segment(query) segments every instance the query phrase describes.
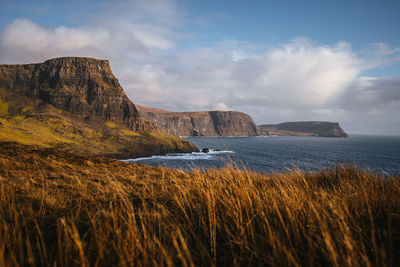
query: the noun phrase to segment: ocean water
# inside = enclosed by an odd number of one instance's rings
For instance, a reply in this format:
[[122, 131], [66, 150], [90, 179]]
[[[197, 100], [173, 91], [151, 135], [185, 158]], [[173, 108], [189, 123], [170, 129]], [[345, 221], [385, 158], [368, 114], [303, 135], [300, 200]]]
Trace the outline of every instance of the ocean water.
[[285, 137], [276, 136], [260, 137], [192, 137], [186, 139], [196, 145], [199, 149], [210, 148], [210, 153], [171, 154], [146, 158], [130, 159], [129, 162], [142, 163], [154, 166], [163, 166], [171, 168], [181, 168], [187, 170], [194, 168], [222, 167], [232, 163], [245, 168], [266, 173], [290, 169], [299, 168], [303, 170], [316, 171], [328, 168], [338, 164], [355, 164], [360, 167], [377, 173], [390, 174], [400, 174], [400, 136], [377, 136], [356, 135], [346, 138], [300, 137], [289, 136]]

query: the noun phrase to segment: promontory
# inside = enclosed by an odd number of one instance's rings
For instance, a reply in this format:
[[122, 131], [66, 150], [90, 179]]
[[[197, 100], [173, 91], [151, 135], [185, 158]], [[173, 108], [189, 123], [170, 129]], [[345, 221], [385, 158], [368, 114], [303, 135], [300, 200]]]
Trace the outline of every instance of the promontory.
[[199, 150], [192, 144], [182, 139], [163, 132], [152, 123], [141, 117], [135, 106], [127, 96], [112, 72], [108, 61], [90, 58], [74, 57], [64, 57], [48, 60], [40, 64], [10, 65], [0, 65], [0, 141], [15, 142], [47, 147], [54, 147], [69, 151], [92, 155], [112, 156], [120, 158], [146, 156], [171, 152], [189, 152]]
[[263, 131], [265, 135], [296, 136], [308, 136], [331, 137], [346, 137], [348, 136], [343, 130], [337, 122], [313, 121], [304, 121], [300, 122], [287, 122], [276, 124], [267, 124], [259, 125], [259, 128]]

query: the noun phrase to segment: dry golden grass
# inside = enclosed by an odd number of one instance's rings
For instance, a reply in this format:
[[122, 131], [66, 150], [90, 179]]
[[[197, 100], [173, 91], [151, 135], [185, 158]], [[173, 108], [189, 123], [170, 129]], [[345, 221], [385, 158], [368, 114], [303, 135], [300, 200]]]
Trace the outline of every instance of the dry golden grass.
[[264, 175], [249, 171], [236, 170], [233, 166], [215, 170], [186, 172], [126, 163], [110, 159], [80, 156], [52, 149], [2, 143], [0, 149], [0, 266], [108, 266], [112, 265], [127, 266], [195, 266], [258, 266], [400, 266], [400, 179], [396, 177], [383, 177], [351, 167], [339, 167], [315, 174], [296, 171], [279, 174]]

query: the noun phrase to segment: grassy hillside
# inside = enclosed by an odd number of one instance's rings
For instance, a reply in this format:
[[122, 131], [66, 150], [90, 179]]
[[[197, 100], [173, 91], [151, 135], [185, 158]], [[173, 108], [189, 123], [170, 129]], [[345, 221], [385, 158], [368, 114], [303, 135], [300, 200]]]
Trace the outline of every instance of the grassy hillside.
[[339, 167], [315, 174], [296, 171], [279, 174], [264, 175], [231, 167], [215, 170], [186, 172], [126, 163], [111, 159], [76, 155], [50, 148], [42, 148], [9, 143], [0, 143], [0, 266], [13, 266], [21, 265], [64, 266], [153, 266], [157, 265], [208, 266], [218, 265], [239, 266], [400, 266], [400, 177], [382, 177], [351, 167]]
[[169, 152], [189, 152], [197, 150], [195, 146], [184, 140], [164, 133], [158, 130], [140, 132], [136, 132], [129, 129], [122, 123], [118, 123], [110, 121], [102, 121], [87, 123], [83, 119], [56, 108], [39, 100], [35, 100], [22, 96], [10, 96], [0, 90], [0, 141], [17, 142], [23, 144], [37, 145], [45, 147], [56, 147], [67, 151], [92, 155], [98, 155], [122, 158], [145, 156], [156, 154], [163, 154]]

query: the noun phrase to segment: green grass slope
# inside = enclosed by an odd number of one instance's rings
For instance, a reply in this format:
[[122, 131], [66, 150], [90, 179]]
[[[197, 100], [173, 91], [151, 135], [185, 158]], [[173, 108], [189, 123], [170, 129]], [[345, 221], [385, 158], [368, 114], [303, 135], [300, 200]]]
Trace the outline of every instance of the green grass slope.
[[188, 152], [197, 151], [196, 147], [190, 143], [180, 138], [169, 135], [159, 130], [140, 132], [135, 132], [127, 128], [124, 124], [120, 124], [110, 121], [99, 121], [95, 123], [87, 123], [78, 117], [56, 108], [40, 100], [36, 100], [23, 96], [10, 96], [4, 91], [0, 90], [0, 141], [7, 142], [17, 142], [22, 144], [37, 145], [44, 147], [56, 147], [67, 151], [92, 155], [110, 156], [120, 158], [124, 158], [146, 156], [171, 152]]

